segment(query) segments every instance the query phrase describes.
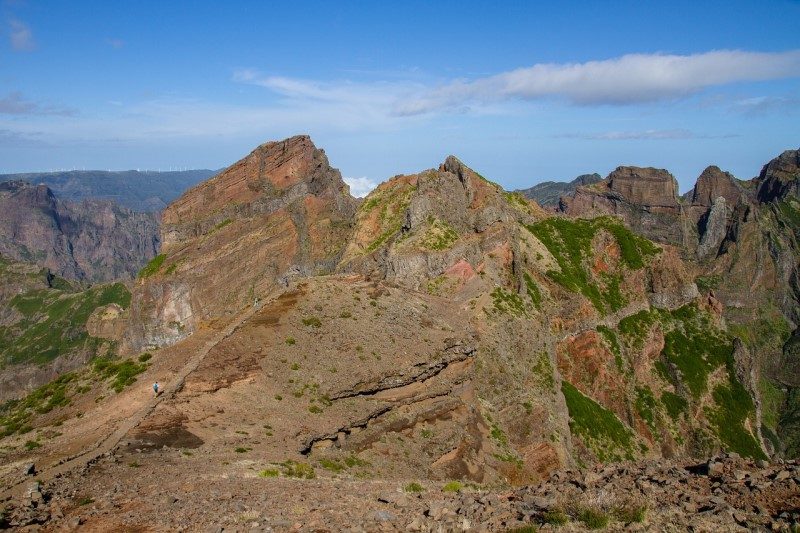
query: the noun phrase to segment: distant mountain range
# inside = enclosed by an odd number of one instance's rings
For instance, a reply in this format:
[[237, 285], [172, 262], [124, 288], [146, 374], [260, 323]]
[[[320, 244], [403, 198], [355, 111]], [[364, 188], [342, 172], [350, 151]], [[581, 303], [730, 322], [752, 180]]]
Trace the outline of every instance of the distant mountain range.
[[527, 198], [535, 201], [540, 205], [544, 207], [558, 207], [561, 196], [570, 194], [575, 191], [578, 186], [585, 185], [589, 185], [601, 181], [601, 176], [597, 173], [581, 175], [569, 182], [560, 182], [548, 181], [540, 183], [530, 188], [517, 191]]
[[200, 169], [193, 170], [160, 172], [156, 171], [105, 171], [101, 170], [0, 174], [0, 182], [15, 181], [25, 181], [33, 185], [46, 184], [59, 199], [78, 201], [86, 199], [108, 199], [135, 211], [142, 212], [160, 211], [177, 198], [186, 190], [216, 174], [218, 170]]

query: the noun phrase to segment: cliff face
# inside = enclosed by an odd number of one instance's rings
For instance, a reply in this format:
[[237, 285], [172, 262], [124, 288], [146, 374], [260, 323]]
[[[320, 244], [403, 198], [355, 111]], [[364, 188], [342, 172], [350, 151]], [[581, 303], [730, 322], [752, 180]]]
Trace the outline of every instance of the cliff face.
[[86, 200], [78, 203], [59, 200], [45, 185], [34, 186], [17, 181], [0, 183], [0, 253], [15, 260], [35, 262], [68, 279], [92, 282], [108, 281], [115, 279], [132, 279], [143, 265], [156, 254], [159, 246], [157, 217], [153, 214], [137, 213], [108, 201]]
[[621, 217], [628, 226], [657, 242], [676, 244], [682, 243], [683, 237], [680, 224], [676, 224], [680, 217], [677, 182], [674, 177], [665, 170], [650, 168], [628, 167], [619, 167], [603, 180], [592, 185], [578, 187], [572, 197], [563, 197], [559, 207], [560, 211], [570, 216], [594, 216], [604, 214], [613, 214]]
[[133, 349], [170, 344], [188, 335], [203, 323], [226, 319], [229, 315], [254, 304], [256, 297], [267, 293], [293, 276], [321, 274], [331, 271], [337, 263], [345, 245], [356, 204], [338, 171], [330, 167], [323, 151], [317, 149], [306, 135], [265, 144], [215, 177], [188, 191], [165, 210], [162, 217], [162, 253], [146, 271], [134, 290], [132, 323], [126, 343]]

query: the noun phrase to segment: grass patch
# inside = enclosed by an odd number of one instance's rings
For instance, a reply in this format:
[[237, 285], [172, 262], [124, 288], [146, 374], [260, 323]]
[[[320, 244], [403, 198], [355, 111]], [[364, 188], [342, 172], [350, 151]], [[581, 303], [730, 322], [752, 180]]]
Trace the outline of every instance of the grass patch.
[[159, 254], [149, 261], [139, 272], [137, 277], [140, 279], [144, 279], [154, 275], [159, 272], [166, 258], [166, 254]]
[[716, 386], [712, 395], [717, 408], [706, 407], [706, 413], [707, 417], [714, 427], [719, 438], [728, 449], [738, 453], [743, 456], [762, 459], [767, 458], [754, 436], [745, 429], [745, 422], [754, 412], [754, 403], [746, 390], [737, 380]]
[[536, 309], [541, 309], [542, 296], [541, 292], [537, 284], [530, 275], [530, 274], [526, 272], [523, 274], [523, 278], [525, 285], [527, 294]]
[[567, 524], [569, 521], [569, 516], [561, 509], [556, 508], [544, 512], [542, 516], [543, 523], [559, 526]]
[[74, 371], [63, 375], [29, 393], [25, 398], [18, 400], [10, 400], [0, 405], [0, 437], [4, 437], [19, 433], [24, 434], [31, 430], [29, 422], [34, 415], [48, 413], [55, 408], [70, 404], [69, 395], [75, 385], [78, 375]]
[[658, 435], [655, 422], [658, 406], [658, 404], [650, 388], [646, 385], [644, 386], [635, 388], [636, 395], [635, 402], [635, 406], [638, 413], [648, 426], [654, 436]]
[[419, 241], [419, 245], [424, 249], [440, 251], [450, 248], [459, 238], [458, 234], [447, 222], [429, 217], [428, 221], [429, 225], [426, 232]]
[[688, 411], [688, 402], [682, 397], [669, 391], [664, 391], [661, 396], [661, 401], [670, 417], [674, 420], [678, 420], [680, 415]]
[[508, 314], [517, 317], [528, 317], [523, 300], [518, 294], [508, 291], [501, 287], [496, 287], [491, 293], [493, 301], [493, 306], [495, 310], [501, 313]]
[[584, 507], [579, 510], [576, 519], [581, 522], [589, 529], [601, 529], [607, 527], [610, 519], [609, 514], [601, 509], [594, 507]]
[[120, 393], [124, 388], [136, 382], [138, 374], [144, 372], [148, 366], [147, 362], [137, 363], [131, 359], [119, 360], [113, 360], [106, 358], [97, 358], [92, 361], [92, 370], [103, 379], [107, 380], [111, 380], [111, 387], [116, 393]]
[[269, 469], [265, 469], [259, 472], [259, 476], [263, 478], [278, 478], [280, 473], [278, 469], [274, 469], [270, 468]]
[[621, 308], [625, 303], [619, 288], [620, 278], [612, 276], [602, 279], [604, 287], [598, 285], [588, 272], [587, 264], [592, 255], [591, 243], [597, 231], [604, 230], [611, 234], [619, 246], [622, 263], [630, 269], [640, 269], [645, 265], [647, 258], [657, 253], [660, 249], [650, 241], [634, 234], [613, 217], [601, 217], [591, 220], [578, 219], [574, 220], [558, 217], [550, 217], [535, 224], [524, 226], [547, 248], [560, 268], [546, 272], [548, 277], [571, 292], [579, 293], [591, 301], [597, 310], [603, 315], [608, 309], [615, 310]]
[[113, 303], [125, 308], [129, 307], [131, 295], [123, 283], [94, 286], [84, 291], [68, 293], [52, 289], [43, 289], [16, 295], [10, 302], [10, 306], [19, 312], [22, 318], [15, 323], [0, 327], [0, 368], [10, 364], [29, 363], [44, 364], [62, 355], [78, 353], [93, 355], [104, 347], [113, 346], [106, 341], [90, 337], [84, 325], [93, 311], [99, 307]]
[[314, 479], [316, 476], [314, 468], [307, 463], [301, 462], [296, 462], [291, 460], [287, 460], [279, 465], [282, 469], [284, 475], [287, 477], [302, 479]]
[[463, 488], [463, 484], [458, 481], [450, 481], [443, 486], [442, 489], [443, 492], [449, 492], [456, 493], [460, 492]]
[[425, 491], [425, 489], [420, 483], [416, 482], [411, 482], [404, 487], [403, 490], [408, 493], [421, 493]]
[[587, 445], [601, 462], [614, 461], [625, 459], [633, 460], [633, 453], [634, 437], [632, 431], [623, 424], [611, 411], [606, 409], [590, 398], [584, 395], [565, 379], [562, 383], [562, 389], [568, 408], [570, 419], [570, 429], [582, 438]]
[[323, 325], [321, 321], [318, 317], [314, 316], [309, 316], [311, 317], [303, 318], [302, 321], [303, 325], [310, 327], [319, 328]]
[[611, 329], [603, 325], [597, 325], [596, 330], [603, 338], [606, 344], [614, 356], [616, 366], [620, 373], [624, 373], [624, 362], [622, 358], [622, 354], [620, 345], [618, 341], [616, 333]]

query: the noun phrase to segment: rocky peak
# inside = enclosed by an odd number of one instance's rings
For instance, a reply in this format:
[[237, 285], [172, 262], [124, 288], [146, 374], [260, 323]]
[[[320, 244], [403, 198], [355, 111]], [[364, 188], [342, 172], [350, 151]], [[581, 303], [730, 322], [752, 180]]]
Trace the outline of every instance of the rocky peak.
[[800, 149], [796, 150], [787, 150], [764, 166], [757, 180], [758, 186], [757, 197], [760, 202], [769, 202], [783, 198], [790, 194], [800, 197]]
[[166, 209], [162, 217], [163, 253], [134, 291], [132, 307], [132, 322], [126, 345], [135, 349], [172, 344], [191, 333], [201, 321], [225, 319], [269, 294], [279, 285], [287, 285], [289, 277], [329, 273], [338, 263], [351, 230], [357, 202], [351, 195], [338, 170], [331, 167], [323, 151], [316, 148], [308, 136], [302, 135], [263, 144], [216, 176], [188, 191]]
[[646, 207], [678, 207], [678, 184], [674, 177], [666, 170], [649, 167], [645, 168], [628, 166], [621, 166], [614, 170], [608, 177], [606, 181], [608, 189], [620, 195], [630, 203]]
[[223, 221], [261, 213], [274, 212], [307, 195], [326, 198], [334, 202], [340, 211], [353, 213], [355, 202], [337, 170], [331, 168], [323, 151], [316, 148], [308, 135], [299, 135], [280, 141], [262, 144], [245, 157], [216, 176], [186, 192], [165, 210], [163, 216], [163, 235], [165, 247], [199, 236]]
[[718, 197], [723, 197], [729, 206], [735, 206], [743, 195], [743, 191], [736, 178], [728, 172], [724, 172], [718, 166], [709, 166], [700, 175], [694, 187], [691, 198], [691, 204], [710, 208]]

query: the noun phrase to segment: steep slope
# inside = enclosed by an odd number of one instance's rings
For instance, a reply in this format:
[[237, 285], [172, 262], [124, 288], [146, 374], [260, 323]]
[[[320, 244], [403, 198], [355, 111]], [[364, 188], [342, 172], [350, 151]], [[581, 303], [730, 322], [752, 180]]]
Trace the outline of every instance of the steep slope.
[[580, 175], [570, 182], [564, 182], [546, 181], [529, 188], [516, 191], [528, 199], [533, 200], [543, 207], [552, 208], [557, 208], [561, 197], [573, 195], [578, 186], [584, 186], [593, 184], [601, 181], [601, 177], [598, 173]]
[[141, 273], [133, 295], [131, 324], [125, 344], [133, 351], [170, 344], [186, 337], [205, 323], [227, 320], [228, 315], [252, 304], [280, 286], [285, 287], [291, 277], [323, 274], [331, 271], [338, 262], [350, 232], [351, 219], [356, 205], [338, 171], [330, 167], [323, 151], [317, 149], [306, 135], [279, 142], [267, 143], [213, 178], [188, 191], [165, 210], [162, 217], [162, 252]]
[[122, 315], [130, 300], [130, 293], [122, 283], [97, 285], [87, 289], [73, 287], [70, 283], [35, 265], [10, 261], [0, 256], [0, 402], [24, 396], [33, 389], [69, 371], [84, 365], [95, 356], [113, 354], [124, 326]]
[[44, 184], [53, 191], [58, 198], [76, 202], [101, 199], [113, 201], [119, 205], [138, 212], [153, 212], [161, 210], [191, 187], [215, 175], [218, 171], [203, 169], [182, 171], [105, 171], [99, 170], [6, 174], [0, 175], [0, 182], [15, 181], [24, 181], [34, 185]]
[[55, 274], [73, 280], [96, 282], [133, 278], [138, 270], [158, 252], [158, 219], [154, 214], [136, 213], [108, 201], [86, 200], [79, 203], [63, 201], [57, 198], [46, 185], [32, 186], [22, 181], [0, 183], [0, 254], [15, 260], [33, 262], [49, 269]]

